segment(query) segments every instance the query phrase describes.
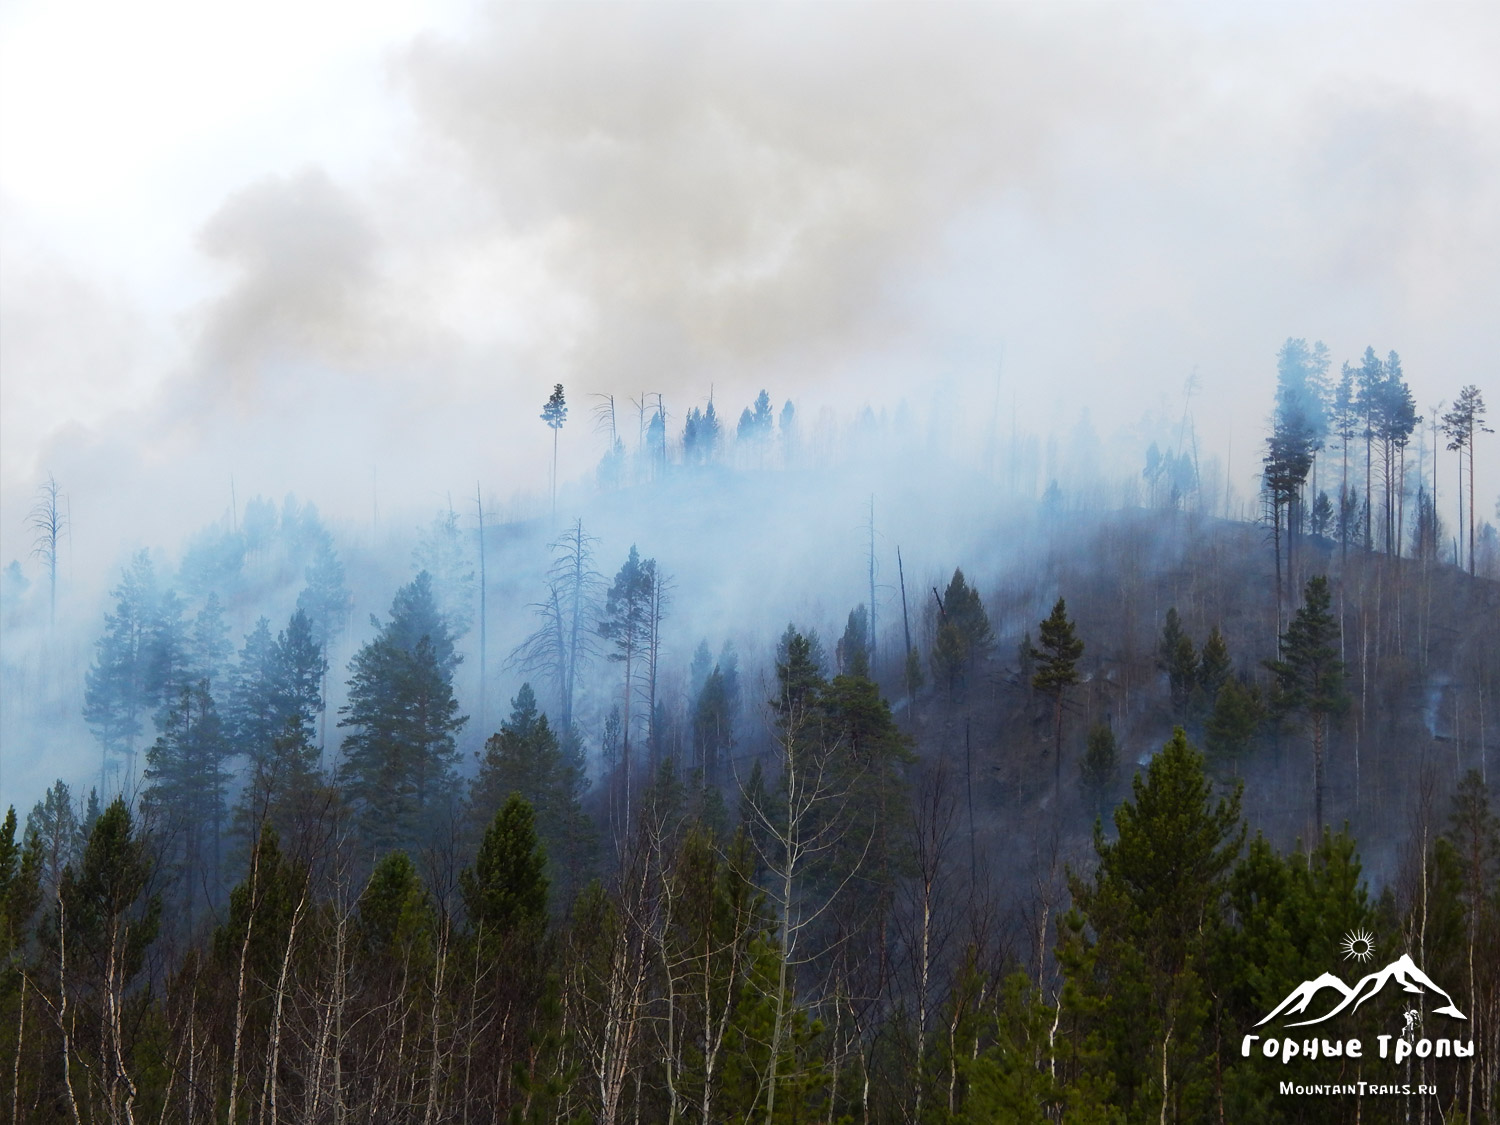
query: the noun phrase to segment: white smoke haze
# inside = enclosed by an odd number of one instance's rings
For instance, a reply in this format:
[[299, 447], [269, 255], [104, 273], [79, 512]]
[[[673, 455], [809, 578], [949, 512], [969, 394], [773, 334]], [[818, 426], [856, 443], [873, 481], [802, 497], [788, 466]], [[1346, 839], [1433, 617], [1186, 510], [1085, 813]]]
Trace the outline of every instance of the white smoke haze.
[[[251, 495], [315, 502], [345, 550], [391, 553], [360, 594], [355, 631], [409, 574], [410, 536], [450, 501], [468, 520], [476, 480], [501, 520], [545, 515], [552, 436], [537, 416], [554, 382], [565, 384], [572, 414], [559, 436], [560, 520], [584, 514], [611, 575], [634, 540], [679, 580], [674, 660], [736, 628], [771, 635], [790, 618], [832, 629], [863, 595], [861, 525], [872, 492], [885, 553], [899, 543], [922, 583], [957, 565], [998, 576], [996, 537], [960, 504], [983, 492], [992, 512], [1038, 496], [1052, 479], [1105, 505], [1132, 502], [1116, 479], [1137, 479], [1147, 444], [1197, 442], [1218, 512], [1248, 512], [1282, 339], [1324, 339], [1335, 362], [1398, 349], [1421, 412], [1474, 382], [1500, 407], [1492, 360], [1500, 348], [1500, 86], [1500, 12], [1475, 6], [1094, 6], [406, 5], [234, 8], [215, 18], [163, 1], [124, 18], [82, 1], [58, 9], [18, 3], [0, 16], [0, 557], [41, 587], [25, 520], [40, 478], [53, 472], [71, 505], [59, 606], [61, 721], [48, 729], [7, 689], [0, 802], [29, 803], [52, 776], [85, 777], [92, 746], [74, 699], [119, 568], [134, 548], [160, 550], [163, 574], [197, 528], [238, 517]], [[590, 420], [591, 393], [614, 393], [627, 448], [637, 445], [632, 396], [662, 394], [675, 439], [688, 408], [713, 401], [728, 429], [763, 386], [777, 408], [792, 399], [809, 454], [801, 469], [619, 501], [589, 496], [604, 443]], [[491, 668], [521, 619], [546, 526], [526, 531], [495, 613]], [[867, 406], [876, 419], [877, 466], [839, 450]], [[5, 661], [30, 666], [42, 640], [11, 624]], [[1478, 455], [1480, 510], [1494, 506], [1494, 442]], [[1035, 444], [1024, 481], [1009, 470], [1013, 435]], [[1445, 453], [1445, 521], [1455, 523], [1452, 458]], [[491, 690], [492, 717], [513, 684]]]

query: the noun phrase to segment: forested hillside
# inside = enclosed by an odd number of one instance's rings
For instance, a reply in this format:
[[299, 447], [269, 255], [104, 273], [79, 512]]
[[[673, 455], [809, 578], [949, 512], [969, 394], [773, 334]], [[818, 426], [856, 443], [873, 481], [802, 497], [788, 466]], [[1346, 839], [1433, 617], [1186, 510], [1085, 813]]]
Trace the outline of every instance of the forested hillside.
[[[10, 570], [4, 591], [7, 784], [42, 779], [0, 830], [0, 1102], [16, 1122], [1044, 1122], [1500, 1121], [1500, 779], [1500, 514], [1473, 471], [1476, 443], [1494, 443], [1479, 387], [1457, 388], [1447, 409], [1418, 411], [1394, 351], [1333, 367], [1327, 348], [1291, 338], [1279, 351], [1252, 499], [1184, 419], [1143, 432], [1122, 475], [1085, 435], [1059, 454], [1015, 432], [967, 462], [900, 411], [810, 422], [763, 391], [732, 423], [709, 401], [675, 422], [658, 395], [627, 426], [609, 396], [596, 396], [604, 456], [587, 476], [556, 459], [569, 401], [557, 385], [540, 418], [552, 430], [547, 500], [519, 513], [462, 486], [422, 520], [340, 524], [295, 498], [239, 502], [181, 542], [131, 551], [98, 600], [56, 586], [66, 512], [50, 479], [31, 516], [38, 566]], [[1406, 954], [1450, 1000], [1387, 988], [1315, 1031], [1332, 1043], [1364, 1037], [1365, 1055], [1273, 1057], [1245, 1039], [1305, 981], [1357, 978]], [[1339, 1098], [1283, 1094], [1285, 1083], [1369, 1085]], [[1401, 1062], [1374, 1054], [1381, 1034], [1414, 1046]]]

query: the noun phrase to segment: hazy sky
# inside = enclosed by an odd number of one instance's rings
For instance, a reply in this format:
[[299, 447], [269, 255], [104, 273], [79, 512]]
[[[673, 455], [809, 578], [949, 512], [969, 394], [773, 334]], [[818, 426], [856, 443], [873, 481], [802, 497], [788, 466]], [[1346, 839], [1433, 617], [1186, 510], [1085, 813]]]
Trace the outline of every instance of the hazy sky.
[[[811, 408], [969, 397], [986, 419], [997, 385], [1028, 427], [1070, 430], [1086, 406], [1097, 429], [1133, 424], [1148, 409], [1176, 417], [1191, 371], [1200, 433], [1248, 475], [1270, 401], [1276, 348], [1289, 335], [1327, 340], [1337, 363], [1372, 345], [1401, 352], [1421, 410], [1475, 381], [1500, 414], [1500, 6], [1474, 5], [467, 5], [365, 0], [361, 4], [6, 1], [0, 21], [0, 563], [26, 554], [23, 517], [40, 474], [54, 471], [71, 499], [76, 533], [113, 558], [128, 537], [154, 543], [227, 510], [231, 475], [240, 497], [296, 491], [335, 516], [361, 518], [372, 502], [430, 507], [447, 489], [540, 490], [551, 442], [537, 415], [554, 381], [566, 383], [576, 413], [563, 434], [564, 473], [590, 470], [601, 450], [584, 417], [588, 393], [662, 391], [677, 417], [710, 393], [733, 419], [761, 386]], [[1482, 501], [1494, 505], [1494, 442], [1481, 448]]]

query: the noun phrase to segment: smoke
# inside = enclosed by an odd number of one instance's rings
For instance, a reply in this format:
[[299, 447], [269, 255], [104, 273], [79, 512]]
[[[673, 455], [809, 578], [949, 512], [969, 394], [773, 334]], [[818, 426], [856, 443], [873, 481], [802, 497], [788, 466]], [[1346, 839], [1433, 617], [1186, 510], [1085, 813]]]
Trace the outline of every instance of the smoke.
[[[6, 178], [1, 220], [0, 566], [17, 558], [34, 578], [24, 520], [38, 476], [53, 471], [73, 506], [69, 590], [90, 591], [80, 618], [94, 623], [119, 562], [133, 546], [171, 545], [258, 495], [311, 499], [342, 534], [376, 540], [481, 487], [511, 514], [540, 512], [553, 436], [536, 417], [554, 382], [565, 383], [573, 414], [558, 438], [564, 497], [586, 491], [604, 444], [589, 422], [590, 393], [612, 392], [631, 446], [638, 420], [627, 399], [662, 393], [675, 438], [687, 409], [712, 399], [729, 425], [763, 386], [777, 405], [791, 398], [813, 455], [864, 410], [900, 412], [920, 440], [885, 455], [880, 491], [912, 511], [939, 505], [908, 537], [932, 544], [932, 570], [953, 565], [978, 534], [947, 507], [953, 462], [993, 483], [1013, 433], [1031, 443], [1027, 496], [1116, 473], [1137, 478], [1145, 445], [1196, 445], [1226, 462], [1214, 489], [1250, 493], [1279, 344], [1289, 335], [1325, 339], [1337, 361], [1396, 347], [1423, 410], [1469, 381], [1485, 386], [1500, 343], [1500, 126], [1489, 59], [1500, 53], [1500, 16], [1489, 10], [1180, 7], [503, 5], [436, 29], [382, 15], [383, 70], [310, 86], [210, 143], [196, 133], [119, 202], [67, 232], [45, 216], [26, 175]], [[732, 619], [779, 557], [814, 571], [828, 544], [812, 534], [683, 604]], [[695, 523], [687, 510], [649, 551], [667, 566]], [[349, 113], [347, 145], [287, 124]], [[787, 495], [784, 527], [842, 518]], [[838, 510], [857, 511], [874, 479], [843, 484]], [[850, 588], [822, 616], [833, 625], [857, 598], [857, 553]], [[1479, 451], [1480, 496], [1493, 495], [1493, 472]], [[783, 486], [807, 494], [823, 486], [810, 474]]]

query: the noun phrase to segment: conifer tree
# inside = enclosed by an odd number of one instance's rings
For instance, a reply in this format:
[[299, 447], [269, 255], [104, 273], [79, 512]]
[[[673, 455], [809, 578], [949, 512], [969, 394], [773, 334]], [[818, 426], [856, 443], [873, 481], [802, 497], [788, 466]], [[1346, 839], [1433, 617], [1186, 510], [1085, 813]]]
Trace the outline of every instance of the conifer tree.
[[438, 512], [429, 526], [420, 535], [413, 553], [414, 570], [428, 573], [432, 580], [433, 594], [442, 614], [450, 636], [456, 641], [467, 634], [473, 624], [476, 580], [473, 560], [459, 527], [457, 513], [450, 507]]
[[1221, 688], [1228, 678], [1232, 670], [1232, 663], [1226, 641], [1219, 627], [1214, 625], [1198, 657], [1197, 684], [1207, 704], [1211, 706]]
[[390, 620], [377, 633], [351, 660], [348, 702], [341, 710], [340, 727], [351, 728], [343, 743], [344, 759], [338, 772], [366, 843], [379, 851], [416, 845], [454, 794], [455, 736], [466, 721], [451, 688], [453, 671], [460, 660], [432, 594], [430, 578], [424, 571], [394, 595]]
[[[1475, 491], [1474, 464], [1475, 442], [1478, 434], [1495, 432], [1483, 422], [1487, 409], [1478, 386], [1470, 384], [1462, 389], [1451, 410], [1443, 416], [1443, 431], [1448, 440], [1447, 449], [1459, 453], [1459, 481], [1462, 488], [1462, 466], [1464, 451], [1468, 450], [1469, 474], [1468, 504], [1469, 526], [1469, 571], [1472, 576], [1475, 572], [1475, 522], [1474, 513]], [[1462, 495], [1460, 495], [1460, 513], [1462, 514]]]
[[532, 807], [519, 793], [513, 792], [494, 816], [484, 834], [473, 867], [461, 872], [459, 882], [470, 926], [479, 936], [481, 943], [496, 947], [516, 936], [534, 943], [545, 925], [549, 882], [545, 874], [547, 863], [545, 851], [537, 837]]
[[1188, 706], [1199, 677], [1199, 661], [1190, 637], [1184, 632], [1177, 639], [1168, 668], [1169, 687], [1173, 709], [1179, 721], [1186, 721]]
[[74, 861], [87, 839], [75, 812], [69, 787], [59, 778], [41, 800], [36, 803], [27, 818], [26, 833], [28, 840], [35, 839], [39, 848], [41, 886], [49, 898], [55, 893], [64, 868]]
[[1031, 683], [1034, 689], [1053, 700], [1054, 720], [1055, 791], [1060, 794], [1061, 763], [1065, 698], [1067, 690], [1079, 682], [1077, 663], [1084, 650], [1084, 643], [1076, 636], [1074, 624], [1067, 616], [1064, 598], [1059, 598], [1049, 616], [1039, 625], [1040, 647], [1030, 649], [1030, 655], [1035, 663]]
[[566, 753], [546, 715], [538, 711], [534, 691], [525, 683], [511, 701], [512, 711], [497, 733], [487, 740], [471, 791], [470, 821], [477, 834], [488, 827], [513, 793], [526, 802], [542, 847], [550, 858], [552, 880], [570, 894], [581, 885], [594, 842], [592, 824], [579, 803], [587, 783], [581, 764]]
[[563, 386], [560, 382], [554, 386], [554, 390], [545, 404], [540, 417], [552, 431], [554, 435], [554, 447], [552, 465], [551, 482], [553, 517], [556, 516], [557, 470], [557, 449], [558, 435], [567, 418], [567, 409]]
[[1089, 732], [1086, 751], [1081, 766], [1081, 783], [1095, 809], [1096, 816], [1102, 815], [1104, 798], [1118, 771], [1118, 751], [1114, 733], [1107, 723], [1098, 723]]
[[233, 646], [229, 639], [229, 628], [223, 617], [223, 611], [217, 594], [210, 592], [194, 619], [188, 643], [188, 673], [192, 682], [207, 679], [212, 687], [220, 686], [226, 671], [228, 659], [233, 654]]
[[1215, 696], [1212, 710], [1205, 724], [1205, 745], [1208, 752], [1215, 757], [1235, 761], [1248, 747], [1264, 716], [1264, 710], [1259, 691], [1255, 686], [1242, 683], [1238, 678], [1231, 676], [1225, 679]]
[[713, 786], [720, 782], [734, 744], [735, 737], [731, 697], [727, 681], [720, 665], [715, 663], [698, 694], [694, 706], [692, 722], [693, 747], [696, 765], [702, 773], [704, 785]]
[[621, 767], [623, 771], [624, 801], [627, 822], [629, 817], [631, 777], [632, 702], [637, 690], [636, 677], [640, 674], [654, 635], [653, 604], [657, 584], [655, 559], [642, 560], [634, 544], [608, 592], [597, 631], [610, 647], [609, 660], [623, 665], [624, 677], [621, 740]]
[[991, 627], [978, 591], [968, 584], [960, 569], [956, 568], [944, 594], [938, 599], [940, 619], [932, 655], [933, 672], [936, 679], [949, 685], [950, 691], [962, 686], [971, 670], [987, 653], [993, 641]]
[[116, 600], [115, 611], [105, 616], [105, 633], [98, 642], [95, 660], [85, 677], [84, 717], [103, 748], [100, 785], [105, 789], [113, 755], [115, 766], [125, 764], [128, 784], [134, 782], [134, 751], [143, 727], [143, 718], [151, 713], [157, 701], [150, 692], [152, 657], [159, 596], [149, 552], [141, 551], [132, 560], [112, 595]]
[[1315, 824], [1318, 831], [1322, 830], [1323, 759], [1329, 718], [1340, 713], [1347, 705], [1343, 663], [1339, 658], [1339, 625], [1330, 608], [1331, 598], [1327, 577], [1318, 575], [1307, 582], [1303, 604], [1281, 638], [1281, 659], [1267, 662], [1265, 666], [1275, 674], [1280, 692], [1279, 707], [1283, 712], [1301, 712], [1311, 725], [1313, 749], [1313, 777]]
[[193, 686], [183, 685], [176, 704], [168, 710], [159, 736], [147, 754], [145, 809], [150, 812], [165, 855], [167, 868], [179, 881], [181, 899], [189, 928], [196, 916], [200, 876], [212, 890], [217, 881], [225, 790], [230, 777], [223, 765], [228, 752], [220, 719], [206, 679]]
[[[78, 865], [65, 869], [57, 897], [58, 905], [48, 929], [62, 1006], [73, 1009], [76, 1023], [70, 1028], [80, 1049], [97, 1044], [96, 1073], [89, 1076], [108, 1121], [130, 1121], [138, 1096], [137, 1047], [151, 1030], [133, 1015], [140, 1010], [137, 1002], [130, 1002], [149, 947], [160, 929], [161, 900], [149, 893], [153, 867], [146, 838], [140, 834], [122, 797], [116, 797], [95, 822]], [[73, 1109], [80, 1099], [71, 1086], [67, 1094]]]
[[1070, 878], [1074, 907], [1063, 923], [1060, 957], [1068, 984], [1062, 1001], [1080, 1023], [1075, 1036], [1100, 1035], [1101, 1056], [1086, 1064], [1115, 1088], [1114, 1102], [1129, 1120], [1195, 1121], [1209, 1119], [1214, 1037], [1209, 1031], [1214, 943], [1223, 922], [1229, 875], [1244, 840], [1238, 791], [1216, 802], [1198, 756], [1180, 727], [1132, 784], [1132, 798], [1114, 811], [1116, 839], [1108, 841], [1101, 826], [1095, 827], [1094, 848], [1099, 862], [1092, 876]]
[[843, 635], [837, 647], [838, 664], [841, 670], [848, 675], [869, 678], [870, 666], [866, 607], [862, 604], [850, 612]]
[[332, 546], [330, 538], [325, 534], [317, 541], [312, 559], [305, 571], [306, 586], [298, 595], [297, 608], [306, 613], [312, 628], [312, 636], [325, 658], [325, 668], [320, 687], [319, 725], [319, 747], [326, 745], [327, 689], [327, 662], [334, 640], [342, 634], [347, 625], [352, 598], [346, 584], [344, 568]]

